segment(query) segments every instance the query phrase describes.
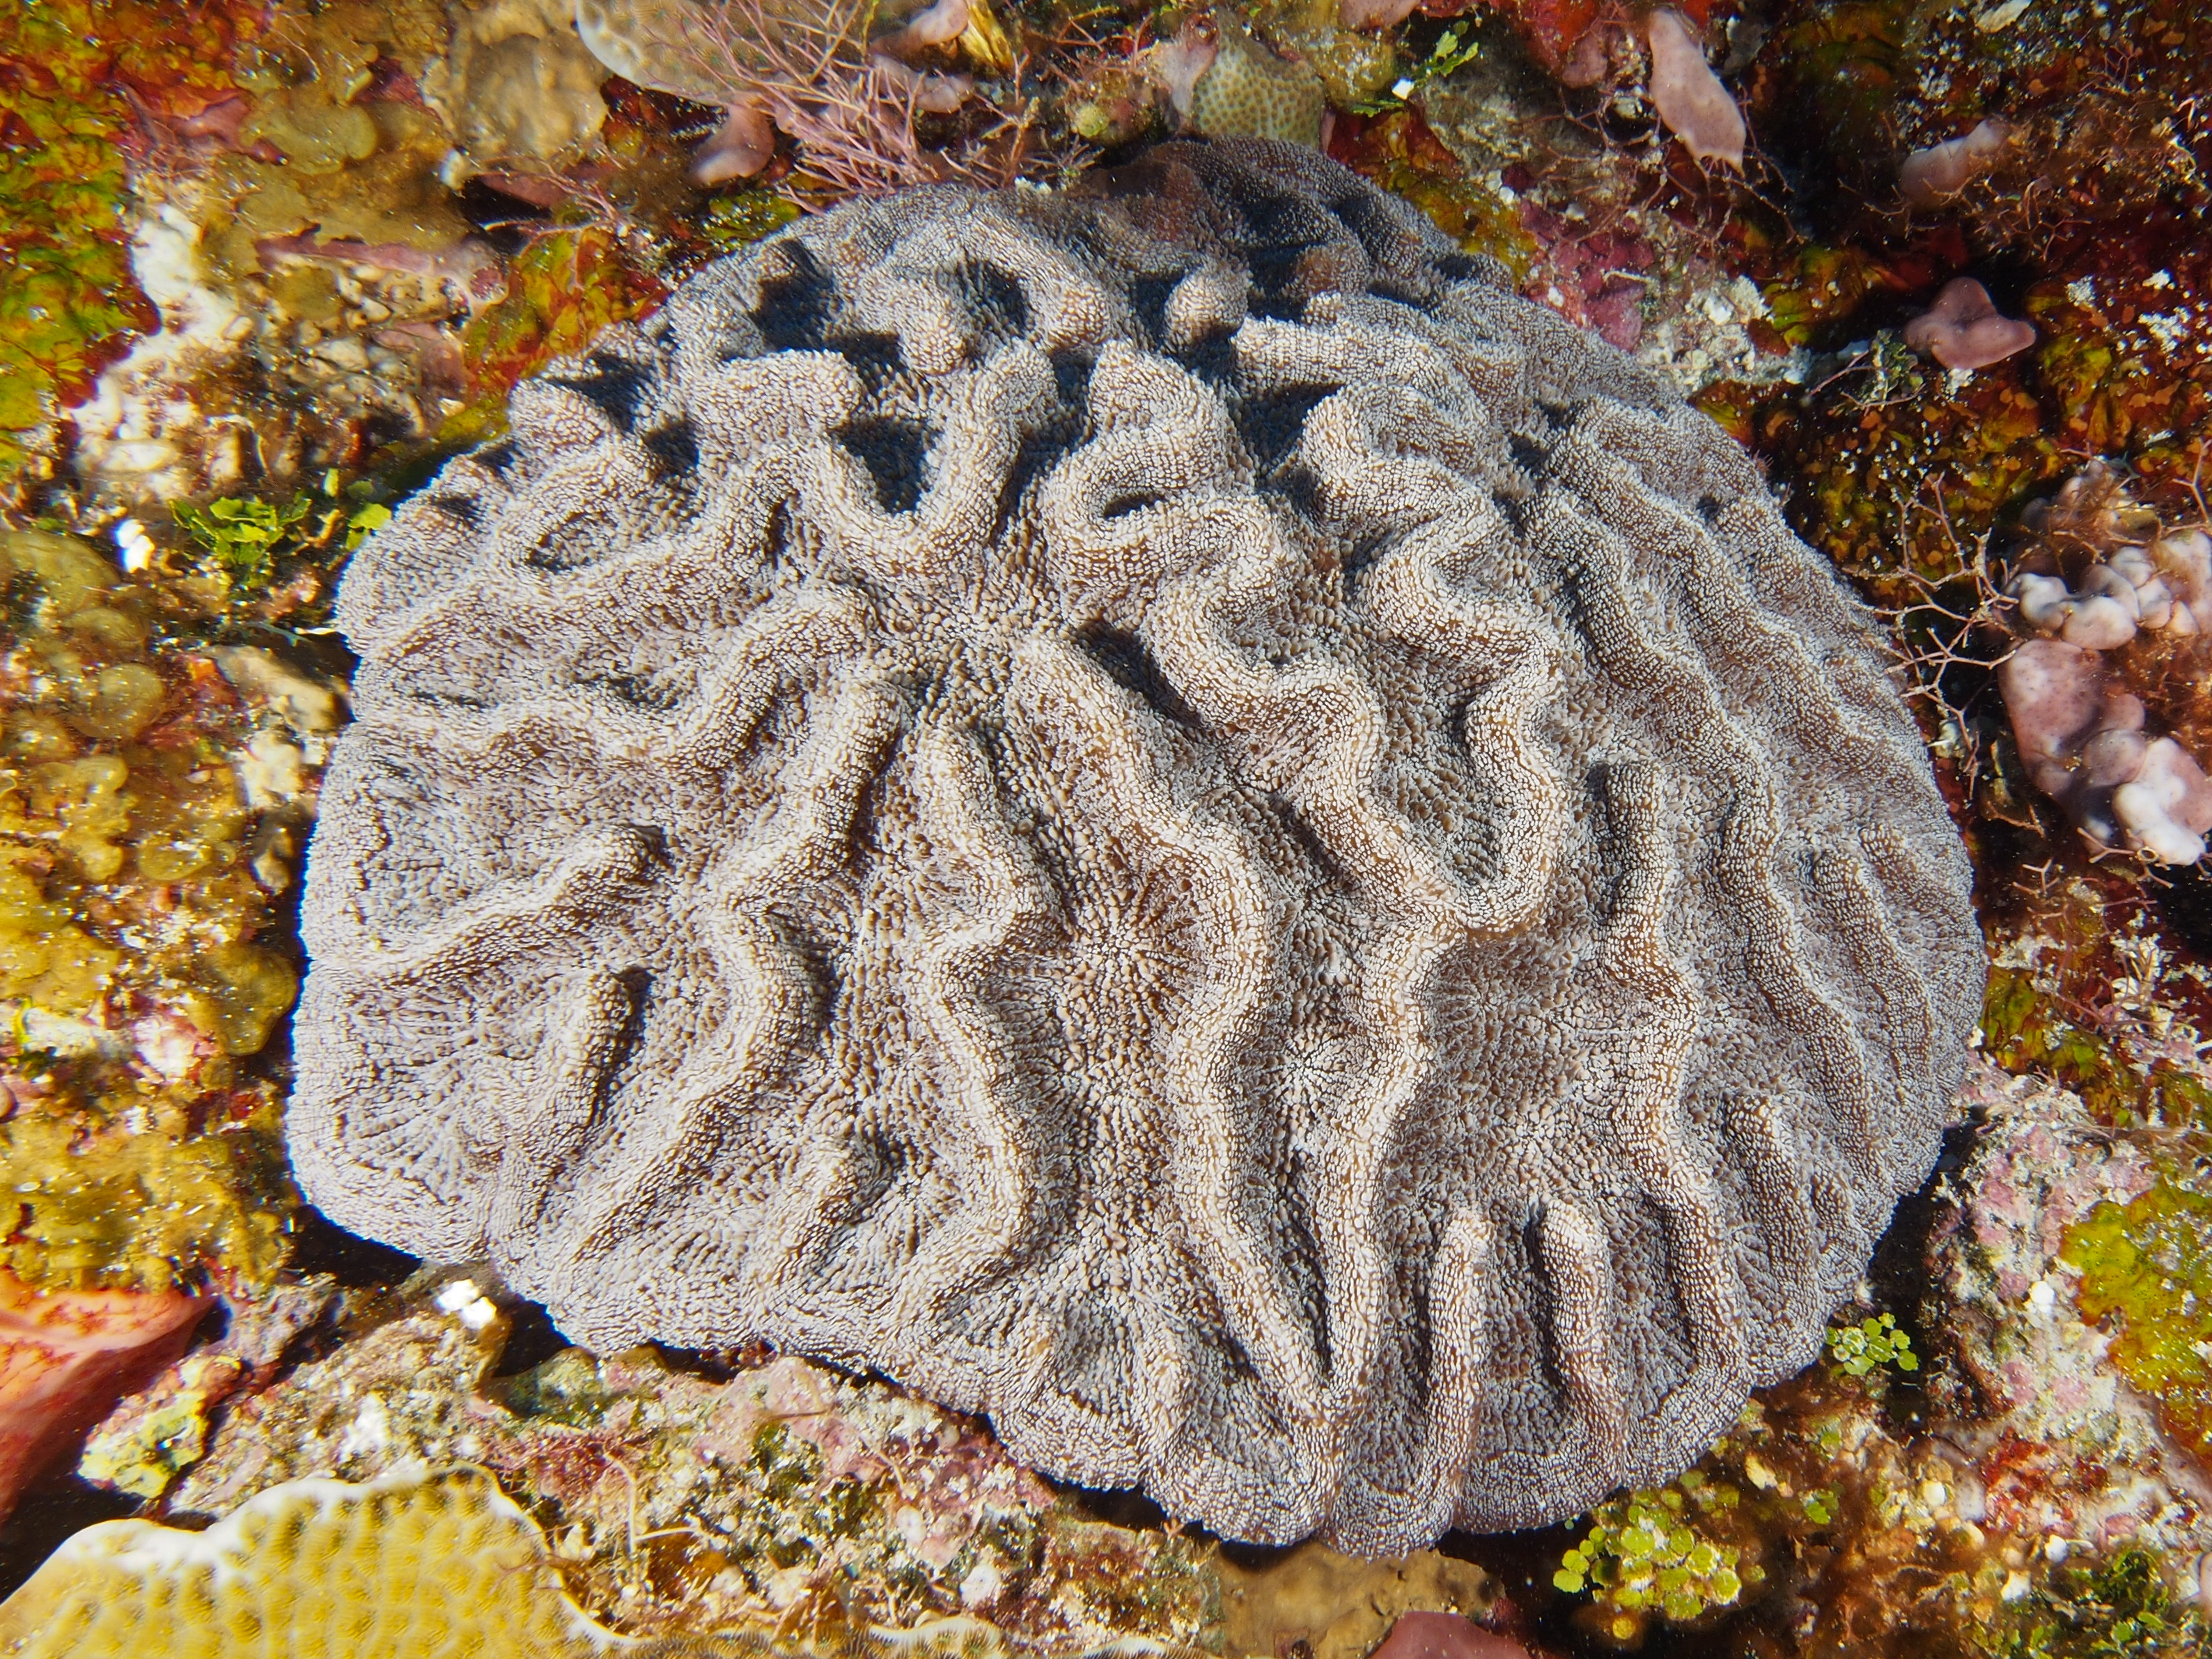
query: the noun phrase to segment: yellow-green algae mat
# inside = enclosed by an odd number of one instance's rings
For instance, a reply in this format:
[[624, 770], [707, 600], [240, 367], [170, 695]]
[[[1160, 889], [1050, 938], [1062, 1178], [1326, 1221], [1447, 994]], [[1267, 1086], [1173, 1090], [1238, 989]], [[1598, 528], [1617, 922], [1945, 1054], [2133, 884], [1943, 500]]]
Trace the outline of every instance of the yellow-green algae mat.
[[73, 1535], [0, 1608], [0, 1654], [15, 1659], [556, 1659], [760, 1652], [759, 1639], [637, 1641], [605, 1631], [568, 1598], [538, 1526], [480, 1470], [429, 1473], [418, 1467], [361, 1485], [325, 1479], [298, 1480], [264, 1492], [204, 1533], [133, 1520], [100, 1523]]

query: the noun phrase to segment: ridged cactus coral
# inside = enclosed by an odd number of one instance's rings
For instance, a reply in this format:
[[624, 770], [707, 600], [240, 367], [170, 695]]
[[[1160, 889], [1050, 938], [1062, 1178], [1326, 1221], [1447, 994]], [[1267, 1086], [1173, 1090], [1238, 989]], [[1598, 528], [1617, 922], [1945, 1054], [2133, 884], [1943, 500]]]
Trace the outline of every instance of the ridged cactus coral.
[[562, 1659], [638, 1648], [593, 1624], [567, 1598], [539, 1528], [479, 1470], [430, 1474], [418, 1468], [366, 1484], [305, 1479], [270, 1489], [203, 1534], [133, 1521], [100, 1523], [71, 1537], [0, 1610], [0, 1654], [13, 1659]]

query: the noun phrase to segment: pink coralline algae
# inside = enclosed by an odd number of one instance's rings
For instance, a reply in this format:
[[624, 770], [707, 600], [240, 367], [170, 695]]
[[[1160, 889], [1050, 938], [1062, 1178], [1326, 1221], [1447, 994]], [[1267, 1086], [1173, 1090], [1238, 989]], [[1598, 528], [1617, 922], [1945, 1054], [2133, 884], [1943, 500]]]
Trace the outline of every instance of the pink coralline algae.
[[1634, 350], [1641, 339], [1647, 283], [1642, 278], [1658, 261], [1653, 247], [1642, 236], [1614, 228], [1595, 228], [1573, 222], [1529, 199], [1522, 204], [1522, 223], [1541, 250], [1525, 291], [1571, 322], [1594, 331], [1608, 343], [1625, 350]]
[[1959, 277], [1944, 286], [1928, 312], [1912, 319], [1903, 331], [1906, 345], [1933, 356], [1943, 367], [1954, 370], [1972, 370], [1991, 366], [2033, 345], [2038, 337], [2033, 325], [2001, 315], [1984, 285], [1971, 278]]
[[1946, 1309], [1948, 1342], [1972, 1394], [1972, 1427], [1947, 1431], [1942, 1443], [1958, 1462], [1949, 1482], [1996, 1539], [2074, 1539], [2101, 1550], [2129, 1544], [2192, 1555], [2210, 1543], [2199, 1477], [2160, 1429], [2153, 1407], [2124, 1384], [2106, 1356], [2112, 1338], [2084, 1322], [2075, 1297], [2079, 1274], [2063, 1255], [2068, 1230], [2101, 1203], [2124, 1203], [2152, 1185], [2155, 1172], [2142, 1147], [2097, 1124], [2077, 1097], [2038, 1078], [2008, 1078], [1989, 1066], [1972, 1071], [1964, 1096], [1985, 1124], [1975, 1153], [1939, 1213], [1928, 1264]]

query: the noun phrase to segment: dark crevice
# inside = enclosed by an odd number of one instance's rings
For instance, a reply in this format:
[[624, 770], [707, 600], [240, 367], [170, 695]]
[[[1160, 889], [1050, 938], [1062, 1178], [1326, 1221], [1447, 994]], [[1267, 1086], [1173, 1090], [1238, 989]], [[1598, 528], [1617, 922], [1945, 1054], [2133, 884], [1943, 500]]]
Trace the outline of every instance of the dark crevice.
[[687, 474], [696, 471], [700, 456], [696, 434], [688, 418], [681, 417], [646, 434], [641, 441], [653, 464], [656, 475]]
[[1163, 719], [1194, 729], [1202, 729], [1202, 722], [1188, 706], [1139, 638], [1099, 623], [1084, 630], [1074, 641], [1099, 665], [1115, 683], [1134, 694]]
[[1268, 473], [1297, 445], [1306, 417], [1321, 403], [1340, 388], [1327, 384], [1285, 387], [1238, 400], [1232, 408], [1237, 427], [1261, 474]]
[[1270, 807], [1291, 838], [1331, 884], [1343, 884], [1344, 873], [1338, 862], [1313, 830], [1298, 813], [1294, 805], [1279, 794], [1273, 794], [1267, 799]]
[[473, 694], [431, 687], [420, 687], [408, 694], [410, 698], [430, 708], [477, 712], [486, 711], [496, 706], [495, 699]]
[[480, 526], [482, 520], [482, 507], [478, 499], [469, 495], [454, 494], [439, 495], [428, 499], [428, 507], [467, 528], [475, 529]]
[[2153, 889], [2162, 916], [2191, 949], [2201, 956], [2212, 956], [2212, 878], [2201, 864], [2180, 866], [2169, 866], [2161, 872], [2169, 884], [2162, 890]]
[[974, 319], [988, 331], [1015, 336], [1025, 334], [1030, 327], [1030, 312], [1025, 291], [1018, 277], [995, 264], [985, 261], [965, 264], [957, 273], [962, 299]]
[[1088, 437], [1087, 391], [1093, 364], [1089, 357], [1062, 349], [1050, 356], [1058, 395], [1047, 417], [1026, 431], [1002, 498], [1005, 512], [1013, 511], [1034, 482], [1049, 472], [1062, 458]]
[[586, 360], [592, 372], [582, 375], [549, 378], [550, 383], [576, 392], [592, 403], [623, 433], [629, 432], [637, 419], [652, 379], [650, 368], [603, 352], [593, 352]]
[[[602, 1108], [619, 1090], [624, 1074], [643, 1047], [653, 983], [650, 970], [643, 965], [631, 965], [614, 975], [627, 994], [629, 1008], [610, 1050], [596, 1091]], [[665, 839], [661, 831], [654, 830], [665, 856]]]
[[867, 469], [874, 483], [879, 504], [889, 513], [912, 512], [926, 491], [925, 466], [932, 434], [918, 422], [886, 416], [866, 416], [848, 422], [838, 434], [841, 441]]
[[670, 713], [683, 702], [683, 689], [650, 674], [598, 677], [580, 681], [579, 685], [602, 690], [623, 704], [640, 712], [659, 715]]
[[1233, 383], [1236, 366], [1233, 330], [1218, 329], [1207, 331], [1187, 347], [1170, 352], [1175, 360], [1199, 378], [1218, 387]]
[[771, 508], [763, 542], [763, 566], [771, 570], [780, 567], [793, 540], [788, 501], [779, 499]]
[[851, 365], [872, 394], [904, 368], [901, 339], [895, 334], [864, 333], [840, 336], [826, 343]]
[[622, 527], [607, 516], [596, 514], [574, 518], [552, 527], [523, 560], [526, 568], [550, 573], [565, 573], [593, 564], [625, 544]]
[[752, 315], [767, 349], [822, 349], [838, 301], [835, 280], [823, 270], [805, 244], [790, 240], [775, 245], [783, 269], [762, 281], [760, 302]]
[[331, 1273], [343, 1288], [361, 1288], [398, 1285], [420, 1265], [417, 1257], [343, 1230], [311, 1205], [304, 1205], [293, 1213], [290, 1228], [292, 1247], [287, 1268], [301, 1278], [318, 1273]]
[[482, 447], [475, 453], [474, 458], [477, 463], [496, 477], [505, 480], [517, 454], [517, 447], [512, 440], [501, 439]]
[[94, 1524], [133, 1516], [143, 1505], [136, 1495], [98, 1489], [73, 1474], [48, 1478], [25, 1492], [0, 1526], [0, 1599], [10, 1595], [43, 1564], [62, 1540]]
[[1157, 492], [1144, 490], [1132, 490], [1116, 494], [1107, 501], [1101, 510], [1100, 516], [1104, 520], [1112, 521], [1158, 505], [1164, 498]]
[[1296, 459], [1285, 463], [1275, 473], [1273, 482], [1291, 508], [1310, 523], [1321, 525], [1326, 516], [1320, 497], [1320, 481], [1310, 468]]
[[1352, 595], [1367, 571], [1379, 561], [1390, 544], [1389, 535], [1377, 533], [1364, 537], [1352, 544], [1344, 555], [1341, 568], [1341, 580], [1347, 597]]
[[570, 1346], [541, 1304], [520, 1302], [505, 1309], [511, 1324], [493, 1375], [495, 1381], [513, 1377], [532, 1370], [564, 1351]]
[[1371, 191], [1356, 193], [1346, 192], [1333, 198], [1327, 204], [1331, 212], [1358, 237], [1364, 248], [1379, 261], [1386, 259], [1394, 245], [1407, 236], [1404, 225], [1389, 210], [1389, 198]]
[[1164, 337], [1166, 325], [1165, 312], [1169, 300], [1182, 279], [1179, 273], [1163, 276], [1146, 276], [1132, 279], [1128, 289], [1131, 306], [1156, 343]]

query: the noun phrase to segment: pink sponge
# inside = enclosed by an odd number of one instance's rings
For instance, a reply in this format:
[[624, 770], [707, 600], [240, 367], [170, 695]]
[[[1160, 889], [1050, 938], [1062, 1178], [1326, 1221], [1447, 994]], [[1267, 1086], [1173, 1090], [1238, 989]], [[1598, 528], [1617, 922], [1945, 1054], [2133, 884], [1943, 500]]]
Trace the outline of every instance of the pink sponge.
[[1699, 161], [1719, 161], [1741, 169], [1747, 131], [1739, 106], [1709, 64], [1701, 45], [1680, 14], [1669, 9], [1653, 10], [1644, 23], [1651, 59], [1650, 94], [1662, 121]]
[[1899, 169], [1899, 184], [1903, 200], [1913, 207], [1929, 207], [1956, 193], [1993, 164], [2010, 141], [2013, 130], [2002, 121], [1985, 118], [1966, 135], [1909, 153]]
[[1984, 287], [1972, 278], [1960, 277], [1945, 285], [1928, 312], [1909, 322], [1903, 333], [1907, 346], [1930, 355], [1948, 369], [1969, 370], [1988, 367], [2033, 344], [2038, 336], [2032, 323], [2000, 315]]

